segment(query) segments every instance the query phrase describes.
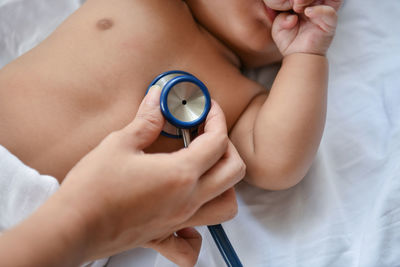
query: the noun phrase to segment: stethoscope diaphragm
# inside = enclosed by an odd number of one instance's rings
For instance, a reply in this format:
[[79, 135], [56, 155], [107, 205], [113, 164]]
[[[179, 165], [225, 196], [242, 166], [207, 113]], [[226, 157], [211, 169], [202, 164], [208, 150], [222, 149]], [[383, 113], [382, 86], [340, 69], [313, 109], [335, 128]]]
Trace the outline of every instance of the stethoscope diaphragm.
[[196, 132], [199, 125], [205, 121], [211, 106], [211, 99], [207, 87], [198, 79], [193, 75], [184, 71], [174, 70], [160, 74], [153, 80], [148, 89], [155, 84], [162, 88], [160, 99], [160, 105], [161, 111], [166, 119], [166, 123], [163, 129], [162, 134], [169, 137], [178, 138], [182, 137], [181, 132], [182, 129], [188, 129], [192, 133]]

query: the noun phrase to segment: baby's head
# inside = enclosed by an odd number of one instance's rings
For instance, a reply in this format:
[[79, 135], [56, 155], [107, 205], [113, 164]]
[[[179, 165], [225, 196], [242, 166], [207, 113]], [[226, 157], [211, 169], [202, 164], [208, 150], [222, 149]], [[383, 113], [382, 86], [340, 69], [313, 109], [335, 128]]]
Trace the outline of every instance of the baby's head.
[[279, 61], [282, 57], [271, 36], [271, 28], [276, 12], [266, 7], [262, 0], [186, 0], [196, 20], [215, 36], [231, 48], [240, 58], [245, 66], [253, 67]]

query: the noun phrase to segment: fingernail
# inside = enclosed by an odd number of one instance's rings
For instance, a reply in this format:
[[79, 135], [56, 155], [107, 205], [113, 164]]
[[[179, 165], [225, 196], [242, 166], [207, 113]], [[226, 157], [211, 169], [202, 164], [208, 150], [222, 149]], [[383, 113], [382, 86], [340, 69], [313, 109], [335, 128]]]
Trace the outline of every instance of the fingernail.
[[312, 14], [313, 10], [313, 8], [311, 7], [307, 7], [304, 11], [304, 13], [308, 16]]
[[288, 21], [293, 20], [296, 15], [289, 15], [286, 17], [286, 21]]
[[185, 228], [178, 231], [177, 233], [180, 237], [187, 238], [199, 237], [200, 236], [197, 230], [191, 227], [187, 227], [189, 228]]
[[149, 105], [150, 106], [159, 106], [160, 102], [160, 97], [161, 87], [157, 85], [153, 85], [149, 90], [145, 98], [145, 103]]

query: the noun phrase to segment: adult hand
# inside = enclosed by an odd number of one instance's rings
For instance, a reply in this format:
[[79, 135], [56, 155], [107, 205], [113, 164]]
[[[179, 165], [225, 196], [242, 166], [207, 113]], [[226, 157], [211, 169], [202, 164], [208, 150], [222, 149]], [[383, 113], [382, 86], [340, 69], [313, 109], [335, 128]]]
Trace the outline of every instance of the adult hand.
[[[237, 208], [232, 188], [244, 175], [245, 167], [237, 152], [228, 140], [224, 117], [218, 105], [214, 102], [206, 122], [204, 133], [193, 141], [188, 148], [169, 154], [146, 154], [142, 151], [156, 139], [164, 123], [159, 107], [160, 88], [154, 86], [146, 96], [139, 109], [134, 121], [122, 130], [112, 133], [96, 148], [86, 156], [70, 171], [58, 192], [31, 217], [15, 228], [4, 234], [0, 240], [0, 260], [7, 265], [7, 258], [14, 265], [29, 259], [29, 265], [46, 266], [75, 265], [85, 261], [111, 255], [137, 246], [151, 246], [166, 254], [177, 263], [184, 266], [193, 265], [196, 260], [200, 247], [198, 234], [188, 227], [201, 224], [216, 224], [231, 218], [235, 215]], [[170, 235], [177, 231], [177, 236]]]

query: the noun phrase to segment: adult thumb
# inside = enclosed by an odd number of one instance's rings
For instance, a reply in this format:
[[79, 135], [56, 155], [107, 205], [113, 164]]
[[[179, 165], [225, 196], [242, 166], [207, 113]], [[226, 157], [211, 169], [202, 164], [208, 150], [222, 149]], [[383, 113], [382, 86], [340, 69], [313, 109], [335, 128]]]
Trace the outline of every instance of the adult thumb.
[[156, 140], [160, 133], [165, 122], [160, 109], [160, 98], [161, 88], [156, 85], [151, 87], [140, 105], [135, 118], [130, 124], [123, 129], [129, 136], [134, 147], [139, 150], [142, 150], [152, 144]]

